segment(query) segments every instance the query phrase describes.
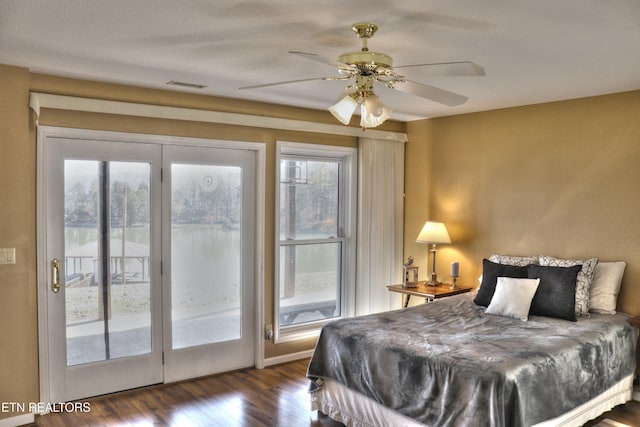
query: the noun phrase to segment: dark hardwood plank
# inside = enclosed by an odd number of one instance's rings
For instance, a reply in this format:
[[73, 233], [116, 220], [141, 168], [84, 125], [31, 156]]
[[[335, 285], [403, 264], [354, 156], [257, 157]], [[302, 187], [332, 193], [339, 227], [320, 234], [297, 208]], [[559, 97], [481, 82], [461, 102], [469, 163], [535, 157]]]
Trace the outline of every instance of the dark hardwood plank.
[[115, 427], [132, 426], [221, 426], [291, 427], [300, 426], [339, 427], [343, 425], [321, 414], [311, 412], [308, 393], [308, 382], [305, 376], [308, 359], [261, 369], [248, 369], [175, 383], [148, 387], [88, 399], [92, 410], [88, 413], [54, 413], [36, 417], [35, 427], [111, 426]]
[[[260, 369], [247, 369], [175, 383], [154, 386], [87, 399], [91, 406], [91, 412], [54, 413], [36, 417], [35, 427], [130, 427], [198, 426], [217, 427], [251, 426], [260, 427], [341, 427], [344, 426], [317, 412], [311, 412], [308, 393], [308, 382], [305, 376], [308, 359]], [[633, 427], [640, 426], [640, 402], [629, 402], [586, 424], [585, 427], [592, 427], [605, 418]]]

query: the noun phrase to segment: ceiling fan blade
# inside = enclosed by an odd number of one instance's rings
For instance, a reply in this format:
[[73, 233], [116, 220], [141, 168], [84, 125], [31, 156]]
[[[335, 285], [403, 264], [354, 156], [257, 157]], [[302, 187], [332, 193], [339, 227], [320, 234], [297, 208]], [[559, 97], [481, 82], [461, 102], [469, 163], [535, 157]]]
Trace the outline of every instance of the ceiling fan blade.
[[289, 51], [289, 53], [317, 62], [329, 65], [348, 72], [354, 72], [359, 70], [354, 66], [337, 61], [317, 54], [297, 51]]
[[311, 78], [295, 80], [286, 81], [270, 83], [254, 85], [241, 87], [239, 89], [243, 90], [246, 89], [254, 89], [267, 87], [281, 85], [296, 83], [309, 81], [322, 80], [333, 80], [333, 78], [327, 77], [319, 77], [317, 78]]
[[431, 75], [458, 76], [485, 76], [485, 69], [479, 65], [469, 61], [460, 61], [458, 62], [432, 63], [418, 64], [399, 66], [394, 66], [394, 69], [398, 69], [416, 67], [425, 67], [426, 74]]
[[468, 100], [468, 97], [445, 90], [424, 84], [407, 80], [396, 83], [392, 88], [403, 92], [411, 94], [437, 102], [451, 107], [463, 104]]

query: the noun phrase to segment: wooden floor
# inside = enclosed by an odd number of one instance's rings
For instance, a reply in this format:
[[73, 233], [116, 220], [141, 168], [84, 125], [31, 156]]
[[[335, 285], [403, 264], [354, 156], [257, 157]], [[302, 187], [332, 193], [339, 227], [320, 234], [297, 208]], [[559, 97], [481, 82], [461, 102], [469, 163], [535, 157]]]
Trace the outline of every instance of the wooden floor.
[[[87, 400], [90, 405], [90, 412], [54, 413], [36, 417], [35, 427], [94, 427], [105, 426], [112, 427], [209, 426], [304, 427], [308, 426], [339, 427], [344, 426], [310, 409], [307, 381], [305, 375], [308, 359], [261, 369], [249, 369], [165, 385], [155, 386], [103, 396]], [[640, 402], [629, 402], [602, 416], [598, 420], [607, 418], [631, 427], [640, 427]], [[592, 421], [585, 426], [595, 426], [599, 421]]]

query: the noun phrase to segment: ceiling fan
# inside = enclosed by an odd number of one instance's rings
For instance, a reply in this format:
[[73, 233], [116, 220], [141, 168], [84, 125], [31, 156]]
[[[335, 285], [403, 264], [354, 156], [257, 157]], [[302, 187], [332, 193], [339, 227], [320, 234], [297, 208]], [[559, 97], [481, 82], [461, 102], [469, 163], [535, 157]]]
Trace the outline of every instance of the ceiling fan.
[[344, 90], [345, 95], [335, 104], [329, 107], [329, 111], [343, 124], [348, 125], [357, 107], [361, 106], [361, 120], [360, 124], [363, 129], [379, 126], [391, 116], [391, 111], [374, 92], [374, 81], [383, 84], [387, 87], [434, 101], [449, 106], [461, 105], [469, 99], [465, 96], [428, 85], [409, 80], [397, 73], [396, 69], [415, 67], [428, 67], [439, 74], [455, 76], [485, 76], [485, 71], [481, 66], [469, 61], [418, 64], [393, 67], [393, 60], [389, 55], [368, 50], [367, 42], [379, 28], [376, 23], [360, 22], [353, 25], [352, 29], [362, 41], [362, 47], [360, 51], [344, 53], [334, 60], [312, 53], [289, 51], [289, 53], [314, 61], [334, 66], [338, 71], [338, 76], [311, 78], [247, 86], [239, 89], [251, 89], [316, 80], [354, 80]]

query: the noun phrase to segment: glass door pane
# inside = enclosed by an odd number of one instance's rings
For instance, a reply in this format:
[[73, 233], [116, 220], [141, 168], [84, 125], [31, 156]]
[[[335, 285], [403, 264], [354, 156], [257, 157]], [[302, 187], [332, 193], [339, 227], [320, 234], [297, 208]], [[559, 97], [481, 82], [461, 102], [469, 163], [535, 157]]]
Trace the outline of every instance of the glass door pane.
[[151, 203], [150, 190], [151, 163], [80, 160], [64, 160], [64, 251], [66, 342], [67, 366], [151, 353], [150, 230]]
[[242, 263], [241, 242], [242, 168], [234, 166], [181, 164], [171, 164], [171, 258], [172, 348], [177, 349], [240, 339], [242, 335], [242, 316], [241, 269]]

